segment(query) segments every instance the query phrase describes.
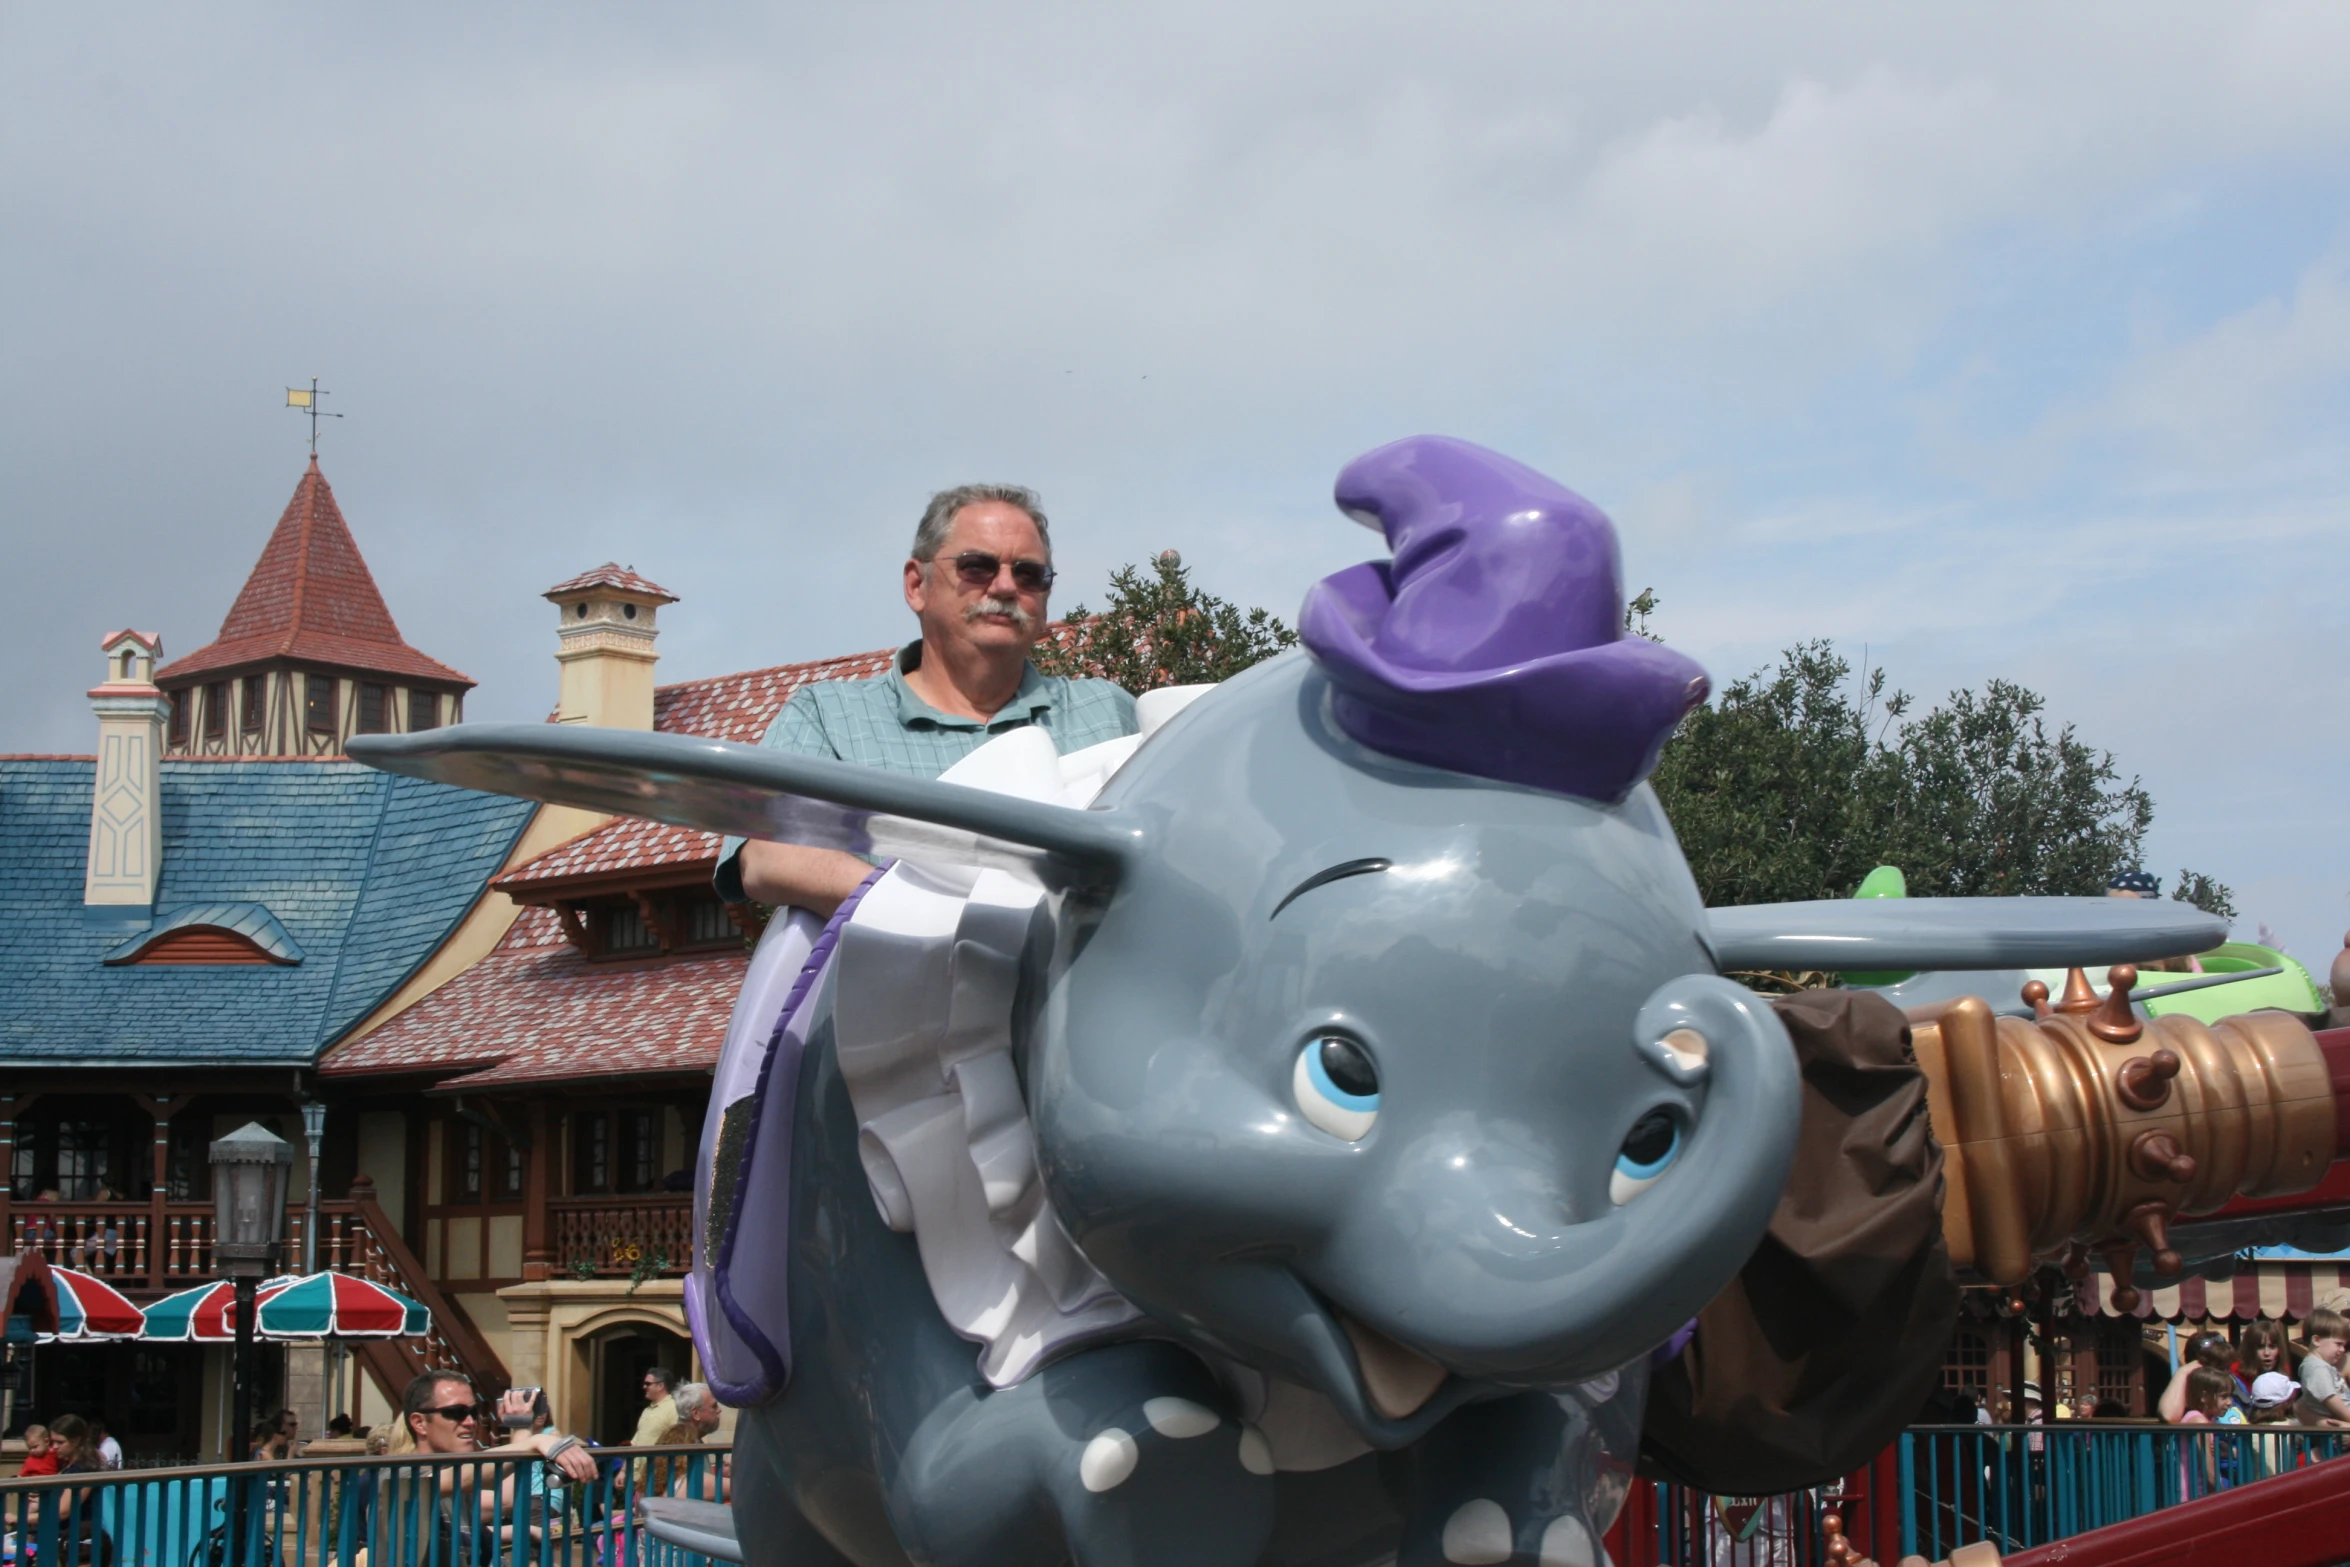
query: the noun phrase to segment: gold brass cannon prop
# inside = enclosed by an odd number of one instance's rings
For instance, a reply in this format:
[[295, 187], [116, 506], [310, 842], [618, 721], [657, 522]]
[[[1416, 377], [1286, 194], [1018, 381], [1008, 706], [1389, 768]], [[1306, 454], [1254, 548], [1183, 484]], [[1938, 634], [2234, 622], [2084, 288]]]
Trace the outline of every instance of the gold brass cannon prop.
[[2169, 1234], [2175, 1220], [2213, 1213], [2239, 1198], [2277, 1198], [2312, 1191], [2350, 1146], [2350, 1033], [2317, 1036], [2292, 1014], [2260, 1010], [2204, 1024], [2186, 1016], [2136, 1017], [2128, 1004], [2137, 971], [2126, 965], [2109, 970], [2109, 993], [2100, 1001], [2079, 968], [2071, 971], [2064, 995], [2052, 1004], [2038, 981], [2024, 987], [2037, 1017], [2001, 1016], [1981, 998], [1967, 997], [1909, 1012], [1915, 1055], [1928, 1080], [1933, 1129], [1948, 1159], [1943, 1228], [1954, 1264], [1997, 1284], [2018, 1284], [2040, 1262], [2061, 1257], [2074, 1277], [2084, 1276], [2091, 1253], [2103, 1256], [2115, 1281], [2114, 1303], [2127, 1311], [2139, 1298], [2130, 1281], [2138, 1248], [2149, 1250], [2157, 1274], [2176, 1275], [2182, 1262]]

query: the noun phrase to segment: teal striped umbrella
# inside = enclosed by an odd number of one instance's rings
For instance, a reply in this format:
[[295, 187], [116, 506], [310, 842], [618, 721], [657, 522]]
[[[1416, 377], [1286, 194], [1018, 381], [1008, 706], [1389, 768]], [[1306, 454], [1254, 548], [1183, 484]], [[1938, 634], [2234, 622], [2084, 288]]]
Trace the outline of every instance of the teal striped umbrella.
[[[262, 1283], [256, 1291], [256, 1335], [265, 1339], [422, 1336], [430, 1330], [430, 1310], [414, 1299], [355, 1275], [326, 1272], [304, 1276], [281, 1276]], [[146, 1309], [146, 1339], [182, 1342], [231, 1342], [235, 1336], [234, 1287], [225, 1280], [176, 1292]]]
[[409, 1296], [350, 1273], [320, 1272], [282, 1284], [275, 1280], [258, 1298], [256, 1321], [259, 1333], [265, 1338], [372, 1337], [419, 1337], [430, 1331], [430, 1310]]

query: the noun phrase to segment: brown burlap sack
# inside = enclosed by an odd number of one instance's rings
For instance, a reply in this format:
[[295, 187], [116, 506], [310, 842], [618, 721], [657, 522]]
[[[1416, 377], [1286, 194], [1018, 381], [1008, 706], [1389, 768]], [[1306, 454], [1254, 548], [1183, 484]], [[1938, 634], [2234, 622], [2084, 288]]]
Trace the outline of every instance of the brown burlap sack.
[[1955, 1321], [1959, 1293], [1941, 1235], [1943, 1157], [1928, 1128], [1926, 1082], [1909, 1054], [1905, 1019], [1881, 997], [1861, 992], [1812, 991], [1774, 1001], [1796, 1049], [1804, 1080], [1802, 1129], [1793, 1169], [1765, 1239], [1732, 1285], [1703, 1310], [1688, 1348], [1654, 1376], [1643, 1433], [1641, 1470], [1718, 1494], [1769, 1494], [1819, 1484], [1862, 1467], [1916, 1416], [1935, 1383]]

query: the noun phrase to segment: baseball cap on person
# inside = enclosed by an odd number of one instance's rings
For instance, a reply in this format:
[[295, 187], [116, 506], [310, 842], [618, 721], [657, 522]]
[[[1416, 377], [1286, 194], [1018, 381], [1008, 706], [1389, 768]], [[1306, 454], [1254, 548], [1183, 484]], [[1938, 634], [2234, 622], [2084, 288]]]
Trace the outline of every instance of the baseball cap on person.
[[2109, 890], [2128, 892], [2150, 898], [2158, 895], [2159, 885], [2157, 878], [2142, 870], [2133, 868], [2117, 872], [2109, 881]]
[[2268, 1372], [2255, 1377], [2250, 1387], [2251, 1402], [2258, 1408], [2272, 1408], [2292, 1401], [2299, 1396], [2300, 1386], [2294, 1379], [2279, 1372]]

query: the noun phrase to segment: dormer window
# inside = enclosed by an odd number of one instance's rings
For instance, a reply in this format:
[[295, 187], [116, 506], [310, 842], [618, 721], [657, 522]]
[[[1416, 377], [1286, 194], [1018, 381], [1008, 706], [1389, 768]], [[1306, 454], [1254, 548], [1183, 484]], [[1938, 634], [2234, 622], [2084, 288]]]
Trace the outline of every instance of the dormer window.
[[255, 736], [263, 730], [265, 717], [267, 677], [256, 673], [244, 677], [241, 683], [241, 715], [242, 733]]
[[169, 744], [174, 747], [184, 747], [188, 740], [187, 692], [175, 691], [168, 694], [169, 711], [167, 736]]
[[692, 898], [686, 905], [686, 939], [689, 944], [697, 946], [730, 944], [739, 940], [740, 935], [725, 905], [713, 896]]
[[439, 727], [438, 698], [435, 692], [413, 688], [408, 694], [408, 731], [420, 732]]
[[154, 925], [108, 952], [102, 961], [110, 967], [173, 965], [297, 965], [304, 959], [301, 948], [268, 908], [254, 903], [220, 903], [184, 906], [159, 918]]
[[637, 905], [630, 903], [608, 907], [604, 914], [603, 946], [608, 955], [616, 957], [645, 955], [659, 950], [659, 942]]
[[202, 730], [204, 738], [209, 741], [218, 741], [225, 737], [229, 687], [225, 682], [213, 682], [203, 687], [203, 711]]
[[739, 949], [745, 938], [732, 910], [703, 887], [670, 887], [636, 893], [604, 896], [556, 903], [567, 939], [587, 958], [597, 961], [636, 960], [671, 954]]

